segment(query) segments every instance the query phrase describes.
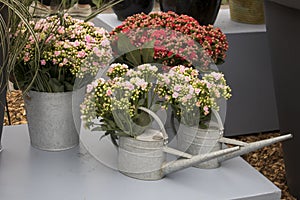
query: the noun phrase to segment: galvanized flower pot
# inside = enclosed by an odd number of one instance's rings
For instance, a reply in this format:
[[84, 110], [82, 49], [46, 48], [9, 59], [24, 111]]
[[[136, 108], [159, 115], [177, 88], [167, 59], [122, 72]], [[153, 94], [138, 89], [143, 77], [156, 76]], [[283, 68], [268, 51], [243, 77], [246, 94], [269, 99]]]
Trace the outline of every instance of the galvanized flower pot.
[[163, 139], [148, 141], [144, 141], [129, 137], [120, 137], [119, 141], [118, 164], [119, 171], [127, 176], [143, 180], [156, 180], [160, 179], [164, 176], [161, 169], [162, 163], [164, 163], [166, 158], [165, 154], [162, 150], [164, 143]]
[[[212, 152], [217, 151], [222, 149], [222, 143], [218, 141], [223, 137], [223, 125], [219, 114], [215, 111], [212, 113], [216, 116], [217, 122], [215, 125], [210, 126], [206, 129], [196, 128], [198, 127], [192, 127], [181, 124], [177, 132], [177, 141], [178, 149], [184, 152], [188, 153], [192, 155], [206, 154]], [[194, 165], [194, 167], [209, 169], [220, 167], [220, 163], [217, 158], [212, 160]]]
[[[218, 128], [216, 127], [212, 127], [208, 129], [203, 129], [185, 126], [186, 125], [181, 125], [178, 131], [177, 137], [178, 147], [179, 150], [183, 151], [192, 155], [206, 154], [212, 152], [217, 151], [222, 149], [222, 145], [219, 141], [219, 140], [222, 136], [222, 134]], [[201, 163], [194, 165], [194, 167], [210, 169], [211, 168], [215, 168], [220, 167], [220, 164], [217, 159], [212, 159], [212, 160]]]
[[25, 99], [25, 104], [30, 140], [32, 146], [38, 149], [50, 151], [57, 151], [66, 150], [74, 147], [79, 144], [79, 136], [81, 120], [80, 119], [80, 106], [79, 106], [83, 99], [84, 89], [79, 89], [81, 90], [71, 92], [53, 93], [30, 91]]

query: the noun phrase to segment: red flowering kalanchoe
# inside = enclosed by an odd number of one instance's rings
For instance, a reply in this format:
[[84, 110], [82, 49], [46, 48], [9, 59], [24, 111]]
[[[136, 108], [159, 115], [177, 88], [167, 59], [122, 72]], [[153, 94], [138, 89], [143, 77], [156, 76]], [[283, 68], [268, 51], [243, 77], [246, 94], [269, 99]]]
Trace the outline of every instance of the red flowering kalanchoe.
[[[173, 12], [154, 12], [147, 15], [143, 13], [134, 15], [129, 17], [119, 26], [114, 29], [111, 33], [114, 52], [119, 55], [126, 52], [118, 50], [124, 50], [124, 41], [120, 44], [119, 40], [124, 40], [125, 37], [120, 37], [120, 33], [125, 35], [129, 40], [131, 46], [129, 47], [125, 45], [128, 49], [133, 51], [134, 47], [137, 51], [143, 49], [153, 47], [154, 61], [160, 61], [165, 65], [174, 66], [179, 64], [183, 64], [187, 66], [202, 67], [207, 67], [210, 61], [216, 64], [220, 64], [223, 63], [226, 56], [226, 52], [228, 48], [228, 43], [226, 37], [219, 28], [216, 28], [211, 25], [207, 26], [202, 26], [192, 17], [185, 15], [178, 15]], [[138, 54], [132, 54], [126, 58], [130, 59]]]

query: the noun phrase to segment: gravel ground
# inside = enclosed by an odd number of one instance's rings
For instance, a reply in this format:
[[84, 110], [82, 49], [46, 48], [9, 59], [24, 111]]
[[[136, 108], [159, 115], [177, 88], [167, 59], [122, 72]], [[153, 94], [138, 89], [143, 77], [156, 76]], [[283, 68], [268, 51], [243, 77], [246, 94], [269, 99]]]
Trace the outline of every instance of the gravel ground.
[[[278, 187], [282, 190], [282, 199], [287, 200], [297, 200], [293, 196], [289, 194], [288, 190], [288, 186], [286, 185], [285, 172], [285, 166], [283, 160], [282, 143], [278, 143], [273, 145], [269, 146], [243, 156], [243, 158], [259, 171], [271, 181]], [[14, 125], [27, 123], [26, 118], [26, 113], [24, 109], [24, 103], [21, 91], [13, 91], [8, 93], [8, 104], [11, 122]], [[240, 136], [235, 138], [247, 142], [251, 142], [263, 139], [274, 137], [279, 135], [279, 133], [260, 133], [244, 136]], [[8, 126], [8, 118], [6, 115], [5, 118], [4, 124]]]

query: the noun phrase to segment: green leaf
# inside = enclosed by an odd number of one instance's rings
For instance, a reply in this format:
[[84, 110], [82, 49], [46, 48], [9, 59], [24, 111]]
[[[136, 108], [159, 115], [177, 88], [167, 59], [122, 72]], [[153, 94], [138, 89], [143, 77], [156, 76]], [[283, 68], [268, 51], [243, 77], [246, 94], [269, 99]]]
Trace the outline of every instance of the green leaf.
[[151, 111], [156, 112], [160, 110], [161, 108], [160, 102], [158, 100], [158, 103], [157, 103], [153, 105], [152, 105], [150, 110], [153, 110]]
[[109, 135], [109, 133], [106, 133], [100, 137], [99, 140], [101, 140], [105, 137]]
[[113, 144], [117, 147], [119, 146], [117, 142], [117, 138], [118, 139], [116, 135], [114, 134], [110, 134], [111, 138]]
[[153, 41], [149, 41], [149, 42], [144, 44], [141, 49], [142, 61], [144, 63], [153, 63], [154, 61], [154, 55], [155, 51], [154, 50], [154, 46], [155, 40], [151, 40]]
[[95, 8], [100, 8], [101, 4], [102, 6], [103, 1], [101, 0], [92, 0], [92, 3], [97, 7]]
[[73, 91], [74, 86], [68, 82], [66, 81], [64, 81], [64, 83], [66, 91]]
[[50, 68], [43, 67], [41, 70], [42, 73], [48, 73], [50, 70]]
[[109, 120], [104, 121], [108, 124], [106, 125], [112, 128], [112, 129], [116, 129], [117, 127], [115, 122], [110, 120]]
[[134, 123], [133, 126], [132, 125], [134, 131], [130, 134], [133, 136], [137, 136], [142, 134], [149, 126], [140, 126]]
[[107, 131], [105, 127], [94, 127], [96, 128], [92, 128], [91, 131]]
[[151, 118], [148, 113], [147, 113], [143, 111], [142, 112], [136, 115], [134, 119], [133, 117], [133, 121], [138, 125], [144, 127], [148, 127], [150, 124], [152, 120], [151, 119]]
[[145, 102], [145, 99], [140, 99], [138, 102], [137, 107], [144, 106]]
[[129, 52], [136, 50], [136, 48], [133, 44], [132, 46], [130, 39], [127, 36], [123, 34], [119, 34], [118, 37], [118, 44], [117, 42], [118, 51], [120, 54], [121, 55], [122, 55]]
[[142, 59], [142, 55], [139, 49], [135, 49], [137, 50], [134, 50], [125, 54], [127, 60], [131, 62], [132, 62], [135, 67], [140, 65], [143, 64]]
[[114, 110], [112, 114], [113, 114], [114, 120], [119, 129], [120, 129], [125, 132], [131, 132], [130, 129], [130, 117], [128, 113], [123, 111], [124, 110]]
[[129, 38], [123, 34], [119, 34], [118, 37], [119, 37], [118, 40], [117, 46], [119, 55], [124, 55], [129, 62], [131, 62], [134, 66], [138, 66], [138, 65], [142, 64], [141, 55], [140, 51], [135, 46], [131, 44], [131, 42]]
[[50, 85], [53, 92], [64, 92], [64, 85], [59, 82], [56, 78], [50, 78], [49, 81], [49, 85]]

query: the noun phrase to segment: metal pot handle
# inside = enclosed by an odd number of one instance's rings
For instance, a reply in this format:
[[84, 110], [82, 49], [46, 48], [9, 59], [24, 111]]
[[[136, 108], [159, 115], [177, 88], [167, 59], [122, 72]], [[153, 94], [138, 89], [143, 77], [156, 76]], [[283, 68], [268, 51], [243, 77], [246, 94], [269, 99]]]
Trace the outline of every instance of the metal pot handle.
[[216, 110], [212, 109], [212, 112], [215, 116], [217, 120], [218, 125], [220, 132], [221, 137], [220, 138], [218, 141], [219, 142], [229, 144], [241, 146], [247, 146], [248, 144], [248, 143], [233, 139], [223, 137], [224, 126], [223, 125], [221, 118], [219, 114]]
[[223, 136], [224, 127], [221, 119], [221, 118], [219, 114], [215, 109], [211, 109], [212, 113], [216, 117], [218, 126], [219, 129]]

